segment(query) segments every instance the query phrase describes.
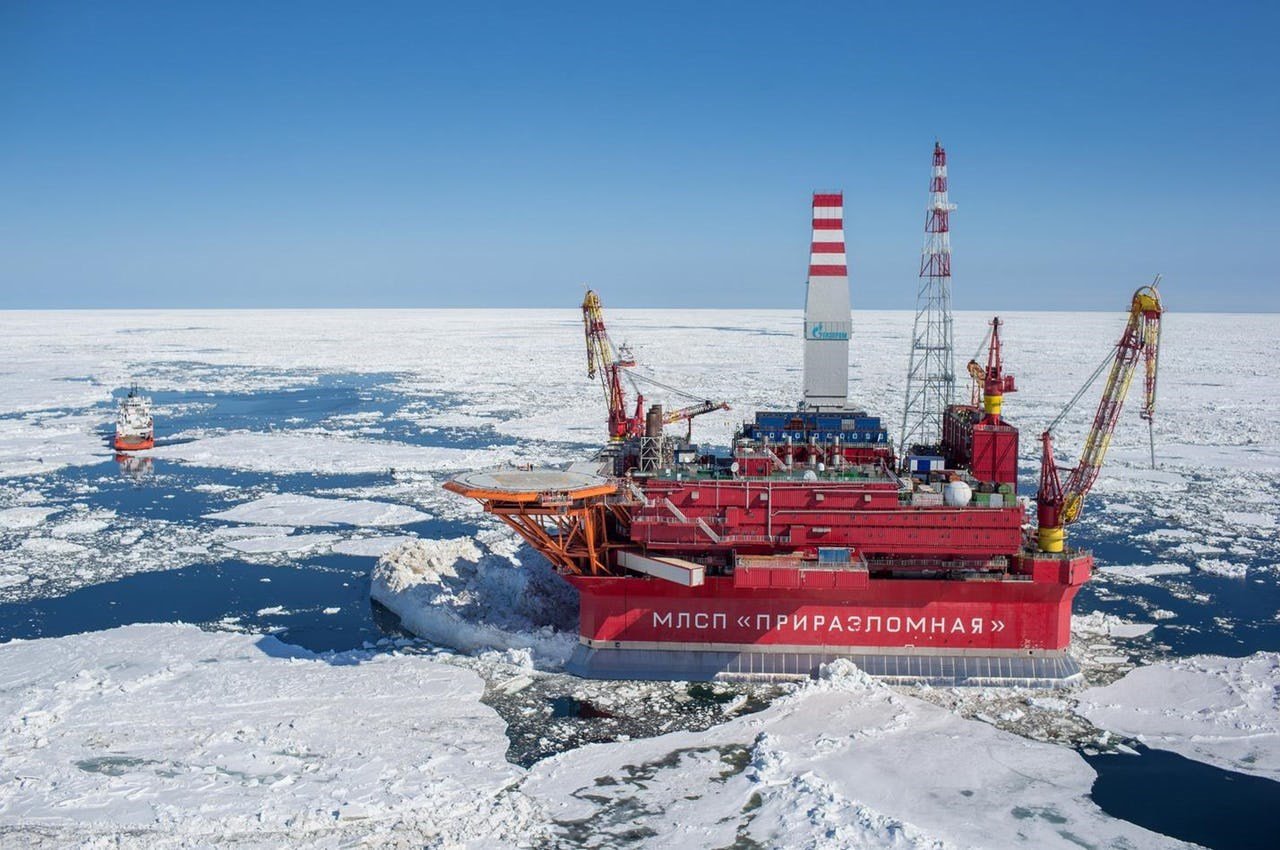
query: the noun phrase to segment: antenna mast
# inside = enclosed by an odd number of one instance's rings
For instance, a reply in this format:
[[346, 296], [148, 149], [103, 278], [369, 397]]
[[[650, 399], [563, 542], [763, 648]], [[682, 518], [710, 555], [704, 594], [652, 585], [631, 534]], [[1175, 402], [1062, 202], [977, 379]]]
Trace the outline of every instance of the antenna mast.
[[951, 303], [951, 254], [949, 236], [949, 215], [956, 207], [948, 200], [948, 181], [945, 149], [935, 141], [930, 193], [925, 226], [926, 237], [922, 257], [899, 452], [901, 458], [915, 445], [938, 446], [941, 442], [943, 414], [954, 397], [955, 381]]

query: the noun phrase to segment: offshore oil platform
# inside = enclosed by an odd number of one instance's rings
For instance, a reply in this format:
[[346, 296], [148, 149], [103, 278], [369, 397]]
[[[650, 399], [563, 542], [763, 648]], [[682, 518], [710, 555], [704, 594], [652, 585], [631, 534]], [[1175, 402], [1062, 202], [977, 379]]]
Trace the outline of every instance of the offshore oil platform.
[[[881, 418], [850, 405], [848, 381], [851, 316], [841, 193], [815, 193], [804, 322], [802, 399], [795, 409], [762, 411], [741, 426], [729, 447], [710, 450], [691, 442], [691, 419], [728, 405], [710, 400], [672, 411], [627, 396], [635, 359], [610, 341], [599, 297], [589, 291], [582, 305], [589, 375], [599, 379], [608, 405], [608, 442], [596, 458], [563, 469], [509, 468], [463, 473], [443, 486], [478, 501], [541, 552], [580, 593], [580, 641], [568, 669], [589, 678], [668, 679], [810, 676], [821, 664], [842, 657], [887, 680], [956, 684], [1061, 684], [1079, 676], [1079, 667], [1068, 653], [1072, 600], [1093, 571], [1092, 553], [1068, 545], [1064, 529], [1079, 518], [1085, 497], [1096, 480], [1139, 361], [1146, 367], [1142, 417], [1150, 421], [1155, 405], [1161, 307], [1157, 282], [1134, 293], [1120, 341], [1072, 403], [1105, 371], [1108, 377], [1078, 465], [1060, 474], [1053, 450], [1053, 424], [1041, 434], [1040, 485], [1033, 502], [1018, 491], [1019, 431], [1003, 415], [1003, 400], [1017, 385], [1005, 368], [1000, 319], [991, 320], [984, 361], [967, 364], [974, 391], [967, 403], [956, 403], [950, 308], [950, 217], [945, 150], [935, 145], [908, 386], [900, 438], [896, 446]], [[684, 422], [684, 434], [668, 433], [668, 426]]]

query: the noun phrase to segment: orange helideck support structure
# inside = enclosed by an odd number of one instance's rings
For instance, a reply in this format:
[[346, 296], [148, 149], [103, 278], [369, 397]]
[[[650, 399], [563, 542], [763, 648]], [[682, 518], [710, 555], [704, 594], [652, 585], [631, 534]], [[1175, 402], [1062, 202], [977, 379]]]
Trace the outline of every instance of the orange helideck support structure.
[[494, 470], [468, 473], [444, 484], [445, 489], [480, 502], [486, 512], [498, 517], [547, 558], [563, 573], [573, 575], [609, 575], [610, 524], [625, 526], [629, 524], [627, 501], [618, 497], [619, 486], [616, 482], [590, 475], [568, 471], [535, 468]]

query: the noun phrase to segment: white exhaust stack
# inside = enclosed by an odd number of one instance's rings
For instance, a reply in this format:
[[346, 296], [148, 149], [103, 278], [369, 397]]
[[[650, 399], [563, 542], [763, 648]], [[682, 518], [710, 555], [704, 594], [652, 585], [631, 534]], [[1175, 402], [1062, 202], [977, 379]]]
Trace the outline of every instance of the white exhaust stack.
[[848, 401], [849, 340], [851, 327], [851, 310], [843, 225], [843, 193], [813, 195], [813, 230], [805, 309], [804, 386], [803, 404], [807, 408], [843, 409]]

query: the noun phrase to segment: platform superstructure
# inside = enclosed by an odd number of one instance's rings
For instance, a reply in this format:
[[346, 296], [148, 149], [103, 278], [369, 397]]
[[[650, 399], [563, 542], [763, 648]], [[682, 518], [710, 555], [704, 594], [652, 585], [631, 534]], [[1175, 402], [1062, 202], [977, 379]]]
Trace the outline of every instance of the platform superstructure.
[[[1016, 384], [1005, 368], [999, 319], [992, 322], [984, 365], [974, 364], [969, 374], [981, 379], [980, 404], [947, 407], [940, 442], [930, 453], [898, 456], [881, 418], [848, 403], [846, 371], [829, 368], [836, 359], [847, 363], [849, 314], [837, 315], [848, 267], [833, 261], [844, 231], [817, 223], [840, 220], [841, 195], [813, 195], [814, 238], [806, 303], [802, 399], [795, 409], [760, 411], [739, 429], [730, 447], [710, 450], [665, 432], [662, 407], [630, 407], [622, 380], [603, 381], [609, 411], [609, 445], [594, 461], [563, 469], [503, 469], [464, 474], [444, 486], [479, 501], [542, 552], [580, 593], [580, 644], [569, 668], [592, 677], [705, 679], [720, 676], [806, 676], [828, 660], [847, 656], [876, 676], [950, 684], [1012, 682], [1050, 685], [1070, 680], [1079, 670], [1069, 655], [1071, 601], [1092, 572], [1093, 556], [1052, 535], [1038, 538], [1030, 523], [1029, 499], [1018, 492], [1018, 430], [1003, 417], [1003, 398]], [[599, 297], [589, 292], [583, 308], [589, 349], [607, 339]], [[1137, 357], [1124, 356], [1101, 406], [1117, 413]], [[1158, 323], [1158, 295], [1153, 302], [1135, 298], [1132, 309]], [[1044, 495], [1068, 505], [1074, 497]]]

